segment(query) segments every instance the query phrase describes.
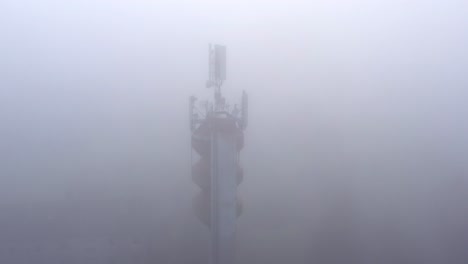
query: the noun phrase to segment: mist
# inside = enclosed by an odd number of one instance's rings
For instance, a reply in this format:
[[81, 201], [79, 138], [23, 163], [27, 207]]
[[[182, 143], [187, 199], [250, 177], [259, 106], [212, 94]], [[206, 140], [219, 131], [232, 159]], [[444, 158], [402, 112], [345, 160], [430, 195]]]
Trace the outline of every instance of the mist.
[[0, 263], [208, 263], [208, 230], [193, 213], [192, 200], [197, 188], [190, 178], [191, 158], [188, 100], [189, 95], [212, 93], [204, 86], [208, 73], [207, 57], [208, 43], [219, 43], [227, 46], [227, 80], [222, 88], [229, 101], [237, 101], [243, 89], [249, 93], [249, 126], [245, 132], [245, 146], [240, 156], [246, 175], [238, 190], [245, 207], [237, 225], [237, 263], [426, 263], [468, 263], [468, 107], [466, 103], [468, 96], [468, 4], [458, 0], [370, 1], [153, 1], [143, 0], [55, 1], [1, 0], [0, 8]]

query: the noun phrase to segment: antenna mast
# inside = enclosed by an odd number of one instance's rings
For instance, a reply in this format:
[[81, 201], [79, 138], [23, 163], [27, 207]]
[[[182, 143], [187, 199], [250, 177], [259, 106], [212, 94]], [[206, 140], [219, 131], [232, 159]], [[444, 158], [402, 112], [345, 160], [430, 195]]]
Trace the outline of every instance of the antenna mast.
[[226, 47], [221, 45], [213, 45], [209, 44], [209, 77], [207, 83], [207, 88], [214, 87], [214, 102], [215, 110], [218, 111], [224, 109], [225, 101], [221, 93], [221, 87], [223, 83], [226, 79]]

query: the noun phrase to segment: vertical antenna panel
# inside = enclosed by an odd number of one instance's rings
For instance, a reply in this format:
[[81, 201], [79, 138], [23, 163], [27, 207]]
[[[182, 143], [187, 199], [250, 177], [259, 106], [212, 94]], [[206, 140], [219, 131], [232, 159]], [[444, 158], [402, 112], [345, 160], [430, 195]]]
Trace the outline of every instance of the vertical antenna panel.
[[215, 75], [215, 80], [218, 81], [222, 81], [226, 80], [226, 47], [221, 45], [215, 45], [214, 52]]
[[241, 104], [242, 102], [241, 109], [241, 125], [242, 129], [245, 129], [247, 127], [248, 121], [248, 97], [246, 92], [244, 90], [242, 94], [242, 99]]
[[207, 86], [208, 88], [212, 86], [213, 86], [215, 80], [214, 79], [214, 52], [211, 44], [209, 44], [208, 51], [208, 77]]

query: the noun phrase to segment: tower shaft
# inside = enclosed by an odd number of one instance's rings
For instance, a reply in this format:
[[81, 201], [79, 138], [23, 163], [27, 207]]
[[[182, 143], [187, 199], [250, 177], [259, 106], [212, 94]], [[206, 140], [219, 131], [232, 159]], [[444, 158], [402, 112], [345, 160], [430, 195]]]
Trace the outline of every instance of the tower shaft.
[[235, 256], [235, 241], [237, 210], [237, 198], [236, 191], [237, 187], [238, 163], [238, 141], [240, 130], [236, 129], [235, 120], [231, 119], [216, 119], [213, 120], [211, 135], [211, 184], [212, 188], [211, 203], [211, 248], [212, 264], [233, 264]]

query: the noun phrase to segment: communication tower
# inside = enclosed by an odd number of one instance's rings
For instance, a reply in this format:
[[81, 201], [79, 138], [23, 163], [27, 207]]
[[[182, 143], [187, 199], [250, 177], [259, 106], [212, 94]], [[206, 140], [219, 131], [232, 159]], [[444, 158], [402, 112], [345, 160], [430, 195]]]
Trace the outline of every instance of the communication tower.
[[201, 189], [194, 199], [194, 205], [195, 211], [200, 220], [210, 228], [210, 264], [235, 264], [236, 219], [240, 216], [242, 209], [242, 204], [237, 195], [237, 186], [241, 183], [244, 176], [239, 161], [239, 154], [244, 145], [244, 131], [247, 125], [247, 115], [248, 99], [247, 94], [243, 91], [239, 109], [236, 105], [232, 106], [227, 103], [221, 92], [221, 87], [226, 78], [226, 47], [219, 45], [209, 45], [209, 76], [206, 86], [214, 89], [214, 96], [212, 101], [198, 102], [198, 98], [191, 96], [189, 100], [189, 110], [191, 134], [191, 145], [200, 158], [197, 162], [192, 163], [192, 179]]

